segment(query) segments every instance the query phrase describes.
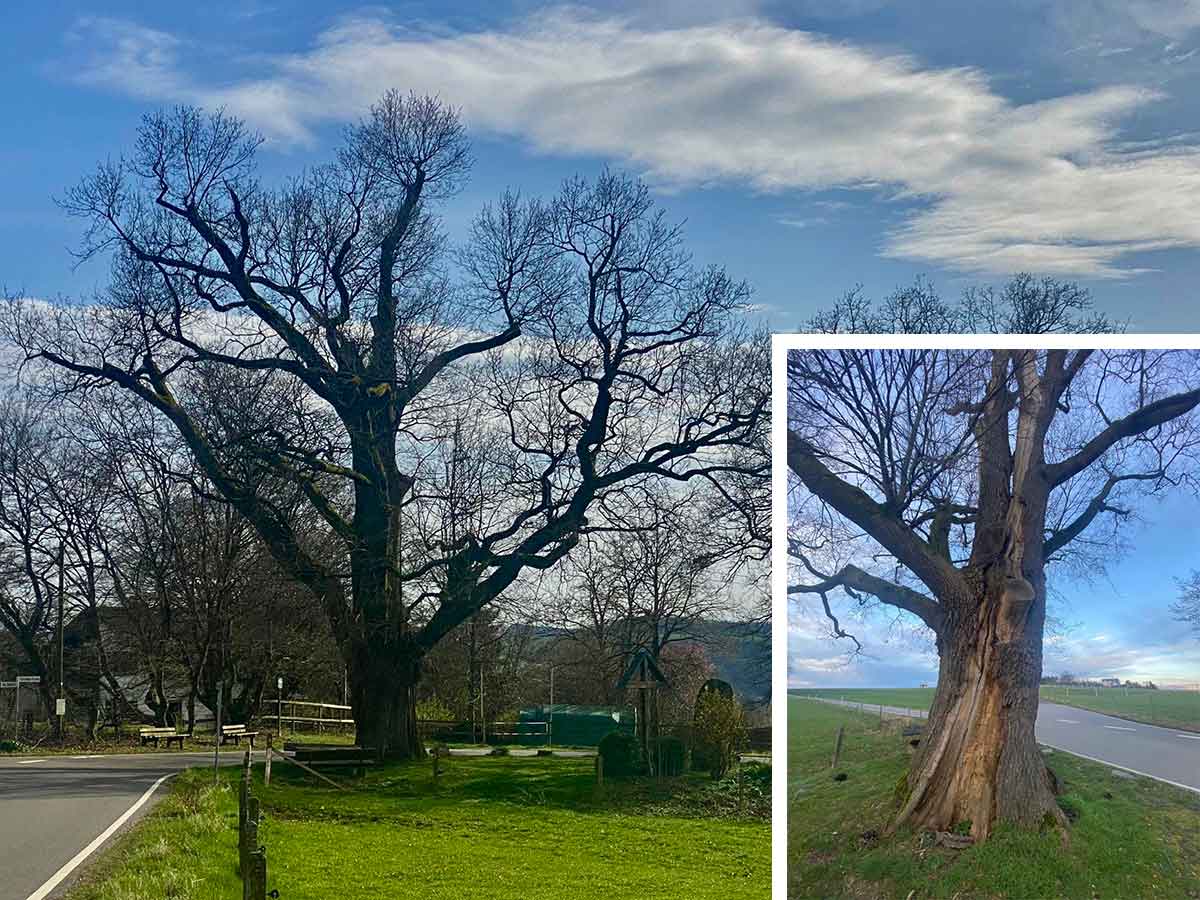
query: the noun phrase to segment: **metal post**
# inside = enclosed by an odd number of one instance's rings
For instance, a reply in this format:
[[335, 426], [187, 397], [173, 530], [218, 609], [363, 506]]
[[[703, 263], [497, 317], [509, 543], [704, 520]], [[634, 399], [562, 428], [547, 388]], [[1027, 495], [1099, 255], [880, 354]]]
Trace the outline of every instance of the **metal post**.
[[58, 608], [59, 678], [59, 687], [56, 706], [56, 713], [58, 720], [58, 730], [60, 743], [65, 743], [65, 720], [64, 635], [64, 606], [63, 601], [65, 544], [60, 542], [57, 602]]
[[483, 669], [481, 665], [480, 670], [480, 715], [481, 725], [482, 743], [486, 745], [487, 741], [486, 732], [486, 721], [484, 699], [484, 680]]
[[214, 778], [214, 784], [217, 783], [219, 774], [219, 753], [221, 737], [222, 719], [223, 687], [223, 682], [218, 680], [218, 691], [216, 716], [214, 738], [214, 758], [213, 762]]
[[554, 702], [554, 678], [555, 666], [551, 663], [550, 670], [550, 705], [548, 725], [548, 737], [547, 746], [553, 746], [553, 728]]
[[277, 679], [277, 731], [282, 737], [282, 699], [283, 679], [280, 675]]

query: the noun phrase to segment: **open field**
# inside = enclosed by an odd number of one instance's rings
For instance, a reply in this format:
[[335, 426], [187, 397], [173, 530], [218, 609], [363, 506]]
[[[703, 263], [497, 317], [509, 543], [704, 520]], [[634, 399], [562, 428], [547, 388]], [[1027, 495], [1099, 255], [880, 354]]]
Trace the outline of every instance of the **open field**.
[[[1044, 684], [1039, 691], [1042, 700], [1076, 707], [1147, 724], [1200, 732], [1200, 691], [1072, 687]], [[856, 689], [805, 689], [799, 692], [804, 695], [819, 696], [878, 705], [906, 707], [928, 711], [934, 695], [934, 688]]]
[[[831, 705], [788, 697], [789, 762], [789, 896], [793, 898], [913, 898], [1069, 898], [1200, 897], [1200, 797], [1147, 779], [1114, 777], [1110, 769], [1057, 751], [1048, 758], [1066, 788], [1058, 802], [1074, 821], [1066, 849], [1055, 831], [1025, 832], [1002, 826], [986, 844], [960, 851], [921, 847], [921, 837], [904, 828], [891, 837], [881, 837], [894, 811], [894, 790], [907, 769], [910, 750], [891, 721], [881, 731], [878, 717]], [[846, 773], [845, 781], [834, 781], [829, 766], [834, 737], [839, 724], [847, 728], [838, 772]]]
[[[269, 885], [290, 900], [325, 900], [329, 897], [515, 898], [768, 898], [770, 884], [769, 775], [752, 778], [744, 815], [729, 784], [691, 775], [673, 791], [642, 780], [624, 783], [610, 779], [597, 795], [590, 760], [486, 757], [443, 761], [444, 774], [435, 787], [428, 762], [388, 766], [371, 771], [345, 794], [317, 785], [293, 767], [277, 761], [270, 789], [261, 784], [261, 766], [256, 766], [255, 790], [265, 813], [259, 840], [268, 848]], [[71, 900], [129, 900], [165, 896], [195, 900], [221, 900], [241, 894], [236, 874], [237, 806], [232, 769], [215, 788], [210, 772], [191, 770], [180, 775], [167, 799], [113, 851], [87, 880], [68, 895]]]

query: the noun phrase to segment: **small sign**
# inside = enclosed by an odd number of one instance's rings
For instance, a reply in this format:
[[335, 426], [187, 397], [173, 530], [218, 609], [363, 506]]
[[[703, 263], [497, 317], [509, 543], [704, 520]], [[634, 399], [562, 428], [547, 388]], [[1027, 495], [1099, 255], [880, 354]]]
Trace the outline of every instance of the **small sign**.
[[41, 681], [41, 676], [17, 676], [16, 682], [24, 684], [39, 684]]
[[56, 701], [56, 715], [61, 717], [66, 715], [66, 698], [58, 698]]
[[282, 691], [283, 687], [283, 680], [282, 676], [277, 678], [277, 689]]
[[0, 681], [0, 689], [15, 688], [19, 682], [13, 681]]

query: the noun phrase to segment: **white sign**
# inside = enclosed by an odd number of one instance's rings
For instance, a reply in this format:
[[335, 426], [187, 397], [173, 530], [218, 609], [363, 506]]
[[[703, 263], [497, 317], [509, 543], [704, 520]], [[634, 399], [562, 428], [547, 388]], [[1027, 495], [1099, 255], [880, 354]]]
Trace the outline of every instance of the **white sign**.
[[18, 683], [15, 681], [0, 681], [0, 689], [12, 688], [16, 687]]
[[282, 691], [283, 687], [283, 679], [280, 675], [277, 680], [277, 686], [278, 690]]
[[56, 715], [61, 717], [66, 715], [66, 698], [58, 698], [56, 701]]
[[42, 681], [40, 676], [18, 676], [16, 680], [18, 683], [31, 684], [38, 684]]

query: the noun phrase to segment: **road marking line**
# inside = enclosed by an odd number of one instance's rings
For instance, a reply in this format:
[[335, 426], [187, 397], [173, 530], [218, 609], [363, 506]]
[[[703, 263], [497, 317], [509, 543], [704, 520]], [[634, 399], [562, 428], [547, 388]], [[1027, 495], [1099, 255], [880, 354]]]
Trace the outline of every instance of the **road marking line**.
[[1173, 781], [1138, 770], [1116, 764], [1109, 761], [1055, 745], [1038, 740], [1039, 744], [1085, 759], [1148, 778], [1200, 795], [1200, 787], [1193, 786]]
[[150, 798], [162, 783], [175, 773], [168, 773], [157, 780], [146, 790], [136, 802], [77, 854], [65, 864], [26, 900], [43, 900], [65, 879], [138, 811]]
[[1057, 722], [1069, 724], [1079, 724], [1079, 720], [1060, 719], [1056, 719]]
[[73, 760], [82, 760], [99, 758], [103, 755], [97, 754], [93, 755], [82, 755], [69, 757]]
[[1200, 740], [1200, 735], [1188, 734], [1183, 734], [1177, 733], [1175, 736], [1179, 738], [1189, 739], [1196, 740]]
[[1112, 730], [1117, 730], [1133, 732], [1138, 729], [1120, 726], [1103, 725], [1102, 727]]
[[47, 758], [43, 757], [44, 758], [37, 758], [25, 760], [18, 761], [18, 764], [25, 765], [45, 762]]

